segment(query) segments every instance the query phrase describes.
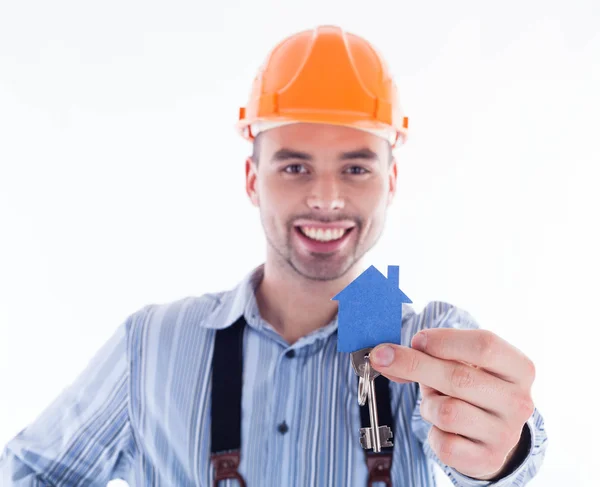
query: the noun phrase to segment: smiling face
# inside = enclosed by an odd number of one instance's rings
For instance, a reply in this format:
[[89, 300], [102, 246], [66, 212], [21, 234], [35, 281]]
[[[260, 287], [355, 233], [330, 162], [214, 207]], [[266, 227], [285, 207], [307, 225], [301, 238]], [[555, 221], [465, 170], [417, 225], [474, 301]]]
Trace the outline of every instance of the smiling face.
[[390, 160], [389, 143], [374, 134], [347, 127], [318, 124], [294, 124], [274, 128], [262, 133], [256, 163], [250, 157], [246, 162], [246, 189], [251, 200], [260, 210], [261, 220], [268, 244], [267, 262], [275, 262], [310, 280], [332, 280], [345, 276], [377, 242], [383, 230], [387, 209], [393, 198], [396, 186], [396, 162]]

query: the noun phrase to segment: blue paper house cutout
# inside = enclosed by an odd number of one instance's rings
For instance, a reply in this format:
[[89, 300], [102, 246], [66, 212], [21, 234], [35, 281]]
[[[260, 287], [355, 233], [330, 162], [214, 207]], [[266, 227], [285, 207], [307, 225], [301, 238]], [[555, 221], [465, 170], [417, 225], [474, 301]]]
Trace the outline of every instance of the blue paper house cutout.
[[338, 320], [338, 352], [352, 352], [369, 347], [374, 347], [382, 343], [401, 344], [402, 303], [413, 303], [399, 288], [399, 266], [388, 266], [388, 274], [387, 279], [375, 266], [371, 266], [331, 299], [339, 301]]

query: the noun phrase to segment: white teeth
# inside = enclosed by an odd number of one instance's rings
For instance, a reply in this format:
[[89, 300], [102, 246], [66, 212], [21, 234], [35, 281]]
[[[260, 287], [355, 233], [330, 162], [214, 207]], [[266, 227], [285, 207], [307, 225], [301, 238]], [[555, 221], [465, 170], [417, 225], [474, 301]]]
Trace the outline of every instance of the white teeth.
[[304, 226], [300, 228], [303, 234], [314, 240], [325, 242], [339, 239], [345, 234], [345, 229], [340, 228], [330, 229], [323, 230], [322, 228], [304, 227]]

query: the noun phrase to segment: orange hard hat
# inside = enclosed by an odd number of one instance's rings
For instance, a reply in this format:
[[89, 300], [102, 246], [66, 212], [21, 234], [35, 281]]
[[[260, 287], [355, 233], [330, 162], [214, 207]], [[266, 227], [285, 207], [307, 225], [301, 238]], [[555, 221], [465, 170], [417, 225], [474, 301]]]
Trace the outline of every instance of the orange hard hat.
[[383, 135], [394, 146], [406, 140], [408, 121], [399, 103], [397, 89], [385, 61], [374, 47], [367, 41], [336, 26], [321, 26], [314, 29], [302, 31], [283, 40], [270, 52], [254, 80], [247, 106], [240, 108], [237, 128], [243, 137], [252, 141], [259, 131], [278, 125], [300, 122], [321, 123], [349, 126]]

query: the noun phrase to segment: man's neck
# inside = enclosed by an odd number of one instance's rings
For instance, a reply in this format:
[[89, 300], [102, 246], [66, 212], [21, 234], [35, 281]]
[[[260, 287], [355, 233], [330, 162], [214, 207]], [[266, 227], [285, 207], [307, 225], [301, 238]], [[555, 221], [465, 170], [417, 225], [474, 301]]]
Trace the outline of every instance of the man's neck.
[[288, 343], [292, 344], [302, 337], [326, 325], [333, 320], [338, 308], [338, 302], [330, 300], [355, 278], [354, 273], [349, 273], [339, 280], [329, 281], [318, 281], [304, 278], [290, 268], [287, 263], [271, 265], [266, 261], [263, 277], [256, 291], [256, 297], [258, 306], [263, 319], [273, 326]]

